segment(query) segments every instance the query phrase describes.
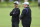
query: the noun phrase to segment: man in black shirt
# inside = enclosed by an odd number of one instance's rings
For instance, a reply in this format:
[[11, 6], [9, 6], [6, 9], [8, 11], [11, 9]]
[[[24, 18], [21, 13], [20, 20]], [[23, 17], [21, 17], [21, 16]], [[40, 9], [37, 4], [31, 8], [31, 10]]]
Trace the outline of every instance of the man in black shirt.
[[31, 21], [31, 9], [29, 7], [29, 2], [24, 2], [23, 5], [24, 3], [24, 8], [20, 17], [21, 18], [23, 27], [30, 27]]
[[12, 27], [19, 27], [19, 21], [20, 9], [18, 7], [18, 1], [15, 1], [14, 4], [15, 4], [15, 8], [10, 12], [10, 16], [12, 16]]

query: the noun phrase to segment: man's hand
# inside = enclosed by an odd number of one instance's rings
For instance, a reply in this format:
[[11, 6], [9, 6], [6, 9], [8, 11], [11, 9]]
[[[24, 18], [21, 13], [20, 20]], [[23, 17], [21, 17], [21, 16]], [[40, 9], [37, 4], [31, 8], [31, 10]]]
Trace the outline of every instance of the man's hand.
[[13, 14], [15, 14], [14, 12]]

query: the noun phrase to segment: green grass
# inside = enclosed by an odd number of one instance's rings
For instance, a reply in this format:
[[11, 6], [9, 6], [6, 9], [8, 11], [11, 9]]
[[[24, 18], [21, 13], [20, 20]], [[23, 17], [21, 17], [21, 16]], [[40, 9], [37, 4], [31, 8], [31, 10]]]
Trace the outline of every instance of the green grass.
[[[10, 11], [14, 8], [0, 8], [0, 27], [11, 27], [12, 23], [11, 25], [12, 22], [11, 21]], [[40, 9], [37, 8], [39, 7], [30, 7], [32, 11], [32, 22], [31, 27], [40, 27]], [[20, 27], [22, 27], [21, 21], [20, 24], [19, 22]], [[23, 8], [20, 8], [20, 10], [21, 12]]]

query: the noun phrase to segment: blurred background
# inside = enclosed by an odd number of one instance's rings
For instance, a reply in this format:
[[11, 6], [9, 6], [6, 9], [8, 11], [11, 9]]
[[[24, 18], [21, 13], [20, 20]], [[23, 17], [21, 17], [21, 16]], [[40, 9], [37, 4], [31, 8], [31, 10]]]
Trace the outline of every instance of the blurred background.
[[0, 0], [0, 7], [14, 7], [13, 3], [15, 2], [13, 1], [19, 1], [21, 4], [26, 1], [29, 1], [31, 8], [33, 6], [37, 6], [38, 4], [38, 0]]
[[[0, 0], [0, 27], [11, 27], [12, 25], [11, 19], [12, 19], [10, 15], [10, 13], [14, 7], [14, 3], [13, 5], [14, 1], [19, 1], [20, 5], [19, 4], [20, 12], [21, 13], [23, 9], [23, 4], [22, 3], [26, 1], [29, 1], [30, 4], [29, 5], [32, 11], [32, 20], [31, 27], [40, 27], [40, 8], [38, 6], [38, 0]], [[19, 27], [22, 27], [21, 20], [19, 23]]]

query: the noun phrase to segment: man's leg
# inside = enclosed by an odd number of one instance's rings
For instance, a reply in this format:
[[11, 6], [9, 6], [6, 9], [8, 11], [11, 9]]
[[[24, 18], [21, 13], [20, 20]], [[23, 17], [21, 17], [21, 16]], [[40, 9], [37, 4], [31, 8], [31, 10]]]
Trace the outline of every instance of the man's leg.
[[15, 22], [15, 27], [19, 27], [19, 23]]
[[26, 24], [23, 24], [23, 27], [26, 27]]
[[30, 24], [25, 25], [28, 27], [30, 27]]
[[23, 27], [30, 27], [30, 24], [23, 24]]
[[12, 21], [12, 27], [15, 27], [14, 23]]

